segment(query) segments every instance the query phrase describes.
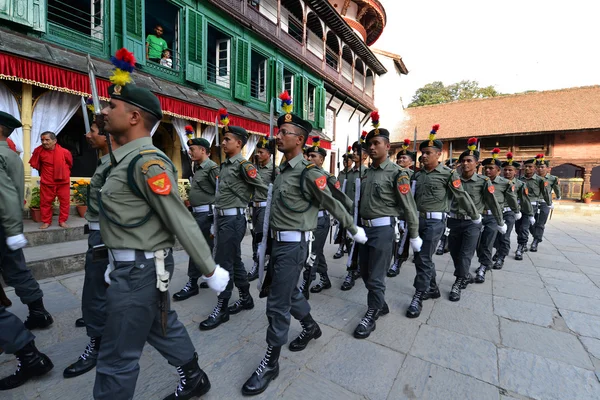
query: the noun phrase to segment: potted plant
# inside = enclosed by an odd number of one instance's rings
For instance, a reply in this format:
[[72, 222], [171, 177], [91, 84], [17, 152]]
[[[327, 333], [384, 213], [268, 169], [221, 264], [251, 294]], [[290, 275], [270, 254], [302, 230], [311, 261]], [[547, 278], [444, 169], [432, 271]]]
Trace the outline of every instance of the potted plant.
[[35, 222], [41, 222], [40, 199], [40, 187], [33, 187], [31, 193], [31, 198], [29, 204], [31, 219]]
[[590, 191], [591, 192], [587, 192], [582, 195], [582, 201], [586, 204], [590, 204], [595, 193]]
[[74, 182], [72, 187], [73, 191], [73, 197], [76, 204], [76, 208], [79, 216], [83, 218], [87, 210], [87, 198], [89, 190], [89, 183], [82, 179]]
[[187, 207], [191, 206], [189, 200], [190, 184], [186, 182], [184, 183], [178, 183], [178, 188], [179, 194], [181, 198], [186, 206]]

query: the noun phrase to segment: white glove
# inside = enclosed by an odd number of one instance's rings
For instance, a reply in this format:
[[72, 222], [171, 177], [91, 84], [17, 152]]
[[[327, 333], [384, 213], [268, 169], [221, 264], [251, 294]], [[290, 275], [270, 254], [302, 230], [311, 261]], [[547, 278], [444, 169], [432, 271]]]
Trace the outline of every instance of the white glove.
[[502, 234], [506, 234], [507, 230], [507, 225], [505, 224], [501, 225], [500, 224], [497, 228], [498, 231]]
[[472, 221], [476, 224], [479, 225], [482, 223], [482, 217], [483, 216], [479, 215], [478, 219]]
[[113, 268], [112, 264], [108, 264], [104, 274], [104, 280], [109, 286], [111, 283], [110, 276], [109, 276], [112, 271], [114, 270], [114, 266]]
[[418, 236], [415, 238], [410, 238], [410, 245], [414, 253], [419, 252], [420, 252], [423, 243], [422, 239]]
[[357, 242], [362, 244], [366, 243], [368, 239], [364, 230], [362, 227], [357, 227], [357, 233], [352, 235], [352, 238]]
[[530, 224], [530, 225], [534, 225], [535, 224], [535, 220], [534, 216], [530, 216], [528, 217]]
[[210, 234], [214, 236], [215, 233], [214, 224], [211, 224], [210, 227]]
[[24, 247], [29, 243], [23, 234], [13, 236], [9, 237], [6, 238], [6, 243], [10, 250], [15, 251]]
[[229, 272], [218, 265], [217, 264], [214, 272], [210, 277], [202, 276], [202, 279], [207, 282], [208, 286], [213, 290], [219, 294], [224, 291], [230, 279]]
[[551, 204], [549, 207], [550, 210], [553, 210], [554, 208], [554, 204]]
[[515, 212], [515, 220], [520, 220], [522, 218], [522, 214], [521, 212], [517, 212], [516, 214]]

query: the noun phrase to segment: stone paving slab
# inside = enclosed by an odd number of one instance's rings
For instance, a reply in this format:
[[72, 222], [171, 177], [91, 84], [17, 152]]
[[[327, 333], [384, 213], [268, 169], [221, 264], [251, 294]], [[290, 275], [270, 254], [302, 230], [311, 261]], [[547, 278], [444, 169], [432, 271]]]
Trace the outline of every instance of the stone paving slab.
[[500, 344], [500, 338], [498, 317], [497, 316], [456, 306], [452, 303], [441, 302], [437, 302], [427, 322], [428, 325], [436, 326], [469, 336], [491, 341], [496, 344]]
[[565, 310], [561, 312], [562, 315], [567, 324], [570, 329], [578, 334], [595, 338], [600, 339], [600, 317], [592, 316], [588, 314]]
[[548, 290], [544, 288], [537, 288], [520, 284], [519, 282], [512, 282], [495, 280], [493, 283], [493, 294], [497, 296], [534, 303], [550, 306], [554, 306], [554, 302], [548, 293]]
[[499, 296], [494, 296], [494, 313], [499, 316], [509, 319], [525, 322], [542, 326], [550, 326], [552, 323], [554, 318], [558, 313], [554, 307], [501, 297]]

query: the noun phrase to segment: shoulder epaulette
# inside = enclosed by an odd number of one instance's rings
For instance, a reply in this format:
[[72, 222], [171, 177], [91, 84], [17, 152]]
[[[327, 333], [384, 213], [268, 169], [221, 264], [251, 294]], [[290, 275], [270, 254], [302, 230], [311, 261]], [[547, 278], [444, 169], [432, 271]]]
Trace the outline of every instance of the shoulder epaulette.
[[214, 165], [211, 169], [211, 170], [214, 169], [219, 168], [219, 166], [218, 165]]

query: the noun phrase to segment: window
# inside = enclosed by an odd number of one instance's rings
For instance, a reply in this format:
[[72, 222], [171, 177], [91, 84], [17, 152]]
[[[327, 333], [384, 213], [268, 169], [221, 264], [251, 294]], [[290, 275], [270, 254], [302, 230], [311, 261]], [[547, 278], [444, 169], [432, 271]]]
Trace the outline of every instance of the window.
[[281, 91], [287, 90], [287, 92], [291, 95], [289, 96], [294, 96], [294, 82], [295, 78], [294, 74], [289, 71], [284, 69], [283, 82], [283, 88], [281, 88]]
[[219, 86], [226, 88], [230, 88], [231, 74], [231, 38], [227, 35], [208, 24], [208, 33], [207, 37], [208, 45], [207, 70], [207, 80]]
[[303, 43], [303, 26], [290, 12], [288, 19], [288, 32], [294, 39], [300, 43]]
[[104, 7], [104, 0], [48, 0], [48, 20], [49, 22], [83, 34], [92, 38], [102, 41], [104, 37]]
[[[181, 70], [181, 64], [182, 60], [180, 50], [180, 8], [169, 2], [165, 1], [160, 2], [156, 1], [145, 1], [145, 17], [146, 37], [144, 46], [147, 47], [147, 66], [154, 69], [164, 72], [177, 71]], [[161, 38], [166, 44], [166, 50], [163, 43], [161, 47]]]
[[252, 50], [251, 53], [251, 88], [250, 92], [250, 96], [261, 101], [266, 101], [267, 97], [267, 59], [260, 54]]
[[315, 115], [316, 103], [315, 105], [316, 97], [316, 87], [312, 84], [309, 81], [308, 86], [308, 120], [315, 121]]

